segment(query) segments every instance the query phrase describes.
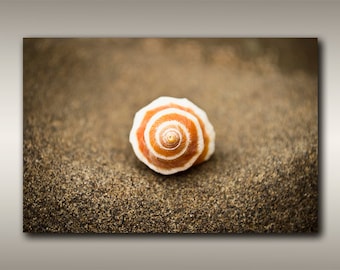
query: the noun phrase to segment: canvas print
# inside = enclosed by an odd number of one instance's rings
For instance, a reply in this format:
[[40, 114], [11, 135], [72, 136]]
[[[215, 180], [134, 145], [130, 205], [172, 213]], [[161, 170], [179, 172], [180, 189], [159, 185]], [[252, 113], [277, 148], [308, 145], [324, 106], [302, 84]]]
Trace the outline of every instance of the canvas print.
[[319, 189], [318, 88], [319, 72], [318, 67], [319, 47], [317, 38], [23, 38], [23, 231], [29, 233], [100, 233], [121, 234], [132, 233], [186, 234], [219, 233], [223, 234], [314, 233], [320, 232]]

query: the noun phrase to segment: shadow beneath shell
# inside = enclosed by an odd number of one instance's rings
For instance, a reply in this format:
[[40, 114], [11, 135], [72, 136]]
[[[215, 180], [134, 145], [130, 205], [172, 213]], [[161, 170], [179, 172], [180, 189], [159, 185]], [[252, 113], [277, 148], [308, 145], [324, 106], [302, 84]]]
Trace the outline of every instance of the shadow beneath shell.
[[149, 175], [150, 179], [148, 180], [155, 180], [160, 183], [181, 183], [183, 184], [194, 183], [198, 181], [207, 181], [218, 178], [218, 177], [222, 177], [234, 170], [236, 165], [235, 160], [237, 160], [237, 153], [228, 153], [220, 151], [216, 151], [209, 160], [197, 165], [193, 166], [186, 170], [170, 175], [163, 175], [156, 172], [152, 170], [145, 165], [138, 165], [140, 172], [143, 176]]

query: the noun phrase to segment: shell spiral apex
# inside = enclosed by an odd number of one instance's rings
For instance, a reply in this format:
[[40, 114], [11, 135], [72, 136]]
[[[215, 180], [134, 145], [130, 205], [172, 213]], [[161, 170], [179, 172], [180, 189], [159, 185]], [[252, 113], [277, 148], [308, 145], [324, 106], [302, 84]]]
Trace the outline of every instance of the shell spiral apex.
[[138, 159], [144, 163], [150, 168], [159, 173], [167, 175], [186, 170], [192, 166], [208, 160], [215, 150], [215, 131], [205, 112], [186, 98], [159, 97], [136, 113], [130, 133], [129, 140]]

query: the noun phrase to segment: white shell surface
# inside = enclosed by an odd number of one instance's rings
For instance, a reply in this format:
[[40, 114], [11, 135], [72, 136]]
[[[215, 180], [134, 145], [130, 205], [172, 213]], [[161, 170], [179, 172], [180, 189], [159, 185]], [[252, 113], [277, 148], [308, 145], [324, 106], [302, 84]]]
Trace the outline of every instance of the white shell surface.
[[[144, 163], [150, 168], [159, 173], [166, 175], [173, 174], [180, 171], [184, 171], [194, 165], [198, 158], [203, 160], [201, 162], [209, 159], [214, 152], [215, 148], [215, 131], [205, 112], [186, 98], [177, 98], [164, 96], [156, 99], [149, 104], [138, 111], [135, 115], [129, 137], [129, 140], [138, 159]], [[161, 154], [154, 150], [152, 146], [155, 140], [158, 143], [164, 140], [158, 137], [153, 140], [150, 137], [150, 132], [156, 129], [155, 134], [160, 134], [163, 127], [169, 125], [169, 129], [165, 133], [171, 141], [175, 137], [180, 145], [183, 141], [182, 150], [178, 153], [172, 154], [178, 146], [173, 147], [169, 145], [169, 148], [165, 149], [161, 144], [160, 148], [165, 151], [169, 156]], [[176, 123], [176, 119], [172, 119], [164, 123], [156, 123], [162, 116], [168, 114], [179, 115], [188, 119], [187, 121]], [[185, 147], [189, 147], [190, 144], [196, 144], [195, 153], [189, 157]], [[176, 165], [173, 160], [179, 159], [182, 154], [186, 155], [187, 160], [184, 164]], [[190, 122], [192, 127], [198, 132], [194, 132], [197, 136], [193, 137], [185, 126], [188, 121]], [[165, 106], [165, 108], [156, 112], [145, 124], [146, 115], [152, 111]], [[143, 136], [138, 137], [138, 132], [140, 129], [143, 122]], [[205, 153], [203, 157], [200, 157], [203, 151]], [[187, 108], [187, 110], [180, 109], [179, 107]], [[209, 142], [205, 146], [205, 141]], [[160, 162], [162, 162], [162, 166], [159, 166]], [[194, 114], [190, 113], [191, 110]]]

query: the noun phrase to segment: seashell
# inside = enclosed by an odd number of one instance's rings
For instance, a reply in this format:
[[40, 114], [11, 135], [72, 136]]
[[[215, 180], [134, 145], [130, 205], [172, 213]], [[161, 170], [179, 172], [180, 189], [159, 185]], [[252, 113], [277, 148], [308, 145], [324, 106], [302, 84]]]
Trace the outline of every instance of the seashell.
[[194, 165], [201, 163], [209, 159], [215, 150], [215, 131], [205, 112], [186, 98], [160, 97], [138, 111], [135, 115], [132, 128], [130, 132], [129, 140], [138, 159], [144, 163], [150, 168], [159, 173], [166, 175], [173, 174], [187, 169]]

